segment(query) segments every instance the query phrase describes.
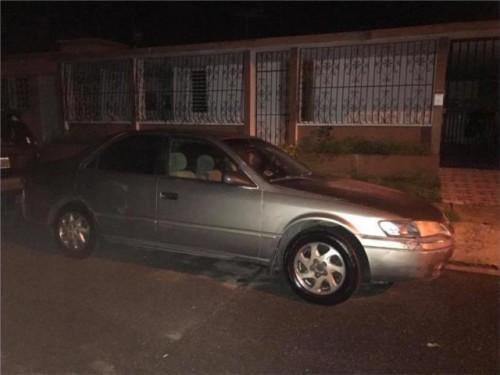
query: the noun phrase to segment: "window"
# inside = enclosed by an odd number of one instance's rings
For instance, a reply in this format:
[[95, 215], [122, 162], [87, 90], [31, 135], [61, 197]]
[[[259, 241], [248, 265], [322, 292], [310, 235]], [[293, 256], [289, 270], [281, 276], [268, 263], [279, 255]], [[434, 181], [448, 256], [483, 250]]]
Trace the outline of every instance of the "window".
[[390, 43], [311, 48], [301, 50], [300, 63], [301, 92], [299, 121], [304, 124], [325, 125], [406, 125], [431, 126], [436, 44], [436, 40], [424, 40]]
[[139, 83], [140, 90], [139, 103], [139, 116], [142, 120], [151, 121], [166, 121], [174, 119], [173, 100], [173, 72], [172, 68], [155, 60], [149, 61], [147, 60], [143, 62], [143, 81]]
[[130, 81], [129, 61], [121, 60], [119, 61], [110, 61], [79, 63], [66, 63], [63, 67], [63, 88], [65, 120], [72, 122], [129, 122], [131, 113], [131, 100], [129, 91]]
[[24, 111], [30, 108], [29, 101], [29, 86], [27, 78], [2, 78], [1, 83], [1, 102], [2, 108], [6, 108], [15, 109], [20, 111]]
[[207, 100], [207, 75], [205, 70], [194, 70], [191, 74], [192, 103], [192, 112], [200, 112], [204, 113], [208, 111]]
[[116, 172], [143, 174], [154, 174], [157, 166], [159, 157], [164, 141], [162, 137], [150, 135], [138, 135], [119, 140], [111, 145], [101, 153], [97, 160], [97, 168], [103, 170], [108, 170]]
[[216, 182], [222, 182], [223, 173], [229, 171], [237, 171], [237, 166], [225, 153], [213, 145], [205, 142], [190, 140], [173, 140], [170, 146], [168, 169], [168, 175], [171, 177], [195, 179]]

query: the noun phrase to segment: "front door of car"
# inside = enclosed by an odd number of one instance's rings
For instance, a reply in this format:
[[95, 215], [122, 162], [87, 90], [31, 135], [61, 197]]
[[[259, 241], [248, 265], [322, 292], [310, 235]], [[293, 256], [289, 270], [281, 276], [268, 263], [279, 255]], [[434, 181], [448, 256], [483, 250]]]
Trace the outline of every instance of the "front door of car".
[[181, 251], [232, 256], [257, 257], [259, 252], [262, 224], [261, 205], [262, 193], [245, 175], [237, 184], [224, 183], [224, 173], [231, 172], [235, 176], [239, 171], [235, 163], [220, 149], [214, 144], [194, 139], [172, 138], [168, 146], [168, 159], [164, 175], [160, 176], [158, 184], [158, 192], [157, 227], [159, 239], [169, 247]]
[[154, 241], [155, 235], [156, 185], [159, 156], [164, 146], [164, 138], [154, 135], [141, 134], [128, 136], [117, 141], [107, 147], [86, 166], [88, 167], [82, 169], [78, 181], [78, 188], [80, 196], [88, 203], [97, 219], [100, 232], [104, 235], [119, 238], [125, 238], [146, 241]]

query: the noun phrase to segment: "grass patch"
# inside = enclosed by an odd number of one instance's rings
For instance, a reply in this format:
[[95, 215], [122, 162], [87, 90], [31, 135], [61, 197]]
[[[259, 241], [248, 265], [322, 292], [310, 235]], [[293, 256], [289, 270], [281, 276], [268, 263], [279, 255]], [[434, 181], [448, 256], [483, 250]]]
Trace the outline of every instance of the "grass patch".
[[[400, 190], [406, 192], [432, 203], [438, 203], [441, 201], [440, 186], [440, 181], [438, 177], [432, 177], [422, 174], [415, 174], [408, 176], [366, 176], [353, 173], [339, 173], [323, 174], [315, 173], [324, 178], [350, 178], [380, 185]], [[314, 173], [315, 171], [313, 165], [311, 169]]]
[[351, 175], [352, 178], [386, 186], [407, 192], [432, 203], [440, 202], [441, 198], [440, 191], [440, 181], [438, 177], [429, 177], [428, 175], [420, 174], [415, 174], [408, 176], [383, 176], [385, 177], [367, 176]]
[[396, 142], [389, 140], [380, 141], [374, 140], [369, 140], [357, 137], [349, 137], [341, 140], [336, 140], [329, 138], [319, 141], [315, 141], [308, 138], [301, 142], [298, 147], [300, 152], [306, 152], [323, 153], [333, 155], [355, 154], [372, 155], [430, 155], [431, 153], [429, 146], [418, 143], [406, 142]]
[[337, 141], [330, 133], [332, 128], [327, 127], [323, 127], [313, 132], [309, 137], [302, 139], [296, 148], [295, 152], [322, 153], [333, 155], [355, 154], [372, 155], [430, 155], [431, 151], [430, 146], [415, 142], [401, 142], [388, 139], [386, 140], [373, 140], [360, 137], [348, 137]]

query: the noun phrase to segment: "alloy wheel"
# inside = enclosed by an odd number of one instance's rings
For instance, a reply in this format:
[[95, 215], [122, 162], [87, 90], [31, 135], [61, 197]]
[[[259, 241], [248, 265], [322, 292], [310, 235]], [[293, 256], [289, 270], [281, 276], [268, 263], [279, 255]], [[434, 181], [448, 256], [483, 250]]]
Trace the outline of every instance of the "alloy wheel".
[[334, 293], [341, 287], [346, 275], [346, 266], [340, 253], [332, 246], [323, 242], [312, 242], [302, 246], [296, 254], [294, 260], [294, 276], [296, 281], [301, 287], [310, 292], [319, 295], [328, 295]]
[[89, 223], [84, 215], [78, 212], [71, 211], [64, 214], [59, 221], [58, 234], [62, 243], [67, 249], [75, 251], [80, 251], [88, 244], [90, 237], [90, 227]]

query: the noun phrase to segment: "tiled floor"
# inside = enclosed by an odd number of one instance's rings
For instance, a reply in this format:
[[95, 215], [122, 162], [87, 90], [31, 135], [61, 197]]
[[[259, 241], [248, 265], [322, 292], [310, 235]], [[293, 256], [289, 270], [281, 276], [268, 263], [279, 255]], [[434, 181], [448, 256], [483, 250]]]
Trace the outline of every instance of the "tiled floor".
[[500, 183], [500, 175], [499, 171], [468, 169], [441, 168], [439, 173], [440, 175], [442, 200], [444, 203], [465, 204], [484, 206], [500, 206], [500, 201], [499, 191]]

